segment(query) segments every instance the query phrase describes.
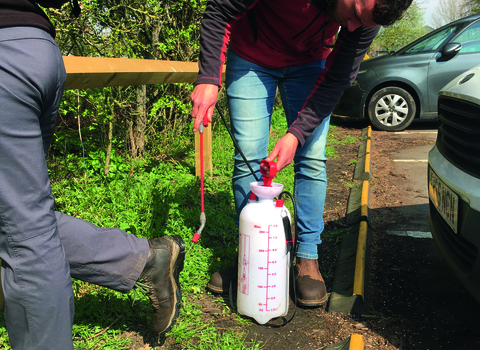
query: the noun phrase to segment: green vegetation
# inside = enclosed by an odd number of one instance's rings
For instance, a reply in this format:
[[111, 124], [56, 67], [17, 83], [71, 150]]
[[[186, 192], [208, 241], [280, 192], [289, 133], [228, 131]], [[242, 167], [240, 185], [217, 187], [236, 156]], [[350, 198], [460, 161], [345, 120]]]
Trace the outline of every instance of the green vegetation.
[[392, 25], [385, 28], [382, 27], [378, 36], [374, 40], [371, 49], [375, 48], [385, 50], [389, 52], [397, 50], [401, 48], [428, 33], [423, 16], [424, 12], [419, 7], [417, 3], [413, 2], [403, 17]]

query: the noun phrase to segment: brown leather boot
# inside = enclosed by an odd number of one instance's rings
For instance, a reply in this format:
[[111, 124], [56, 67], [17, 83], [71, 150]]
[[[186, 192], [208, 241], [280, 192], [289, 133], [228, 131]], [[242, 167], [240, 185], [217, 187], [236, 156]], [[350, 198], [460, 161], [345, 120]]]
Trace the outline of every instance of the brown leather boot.
[[182, 300], [179, 279], [179, 275], [184, 266], [185, 250], [184, 242], [179, 235], [149, 239], [148, 241], [150, 250], [145, 267], [139, 279], [136, 283], [136, 287], [147, 294], [150, 299], [155, 310], [153, 321], [153, 328], [155, 332], [162, 333], [170, 330], [175, 323], [178, 317]]
[[306, 306], [320, 306], [328, 300], [328, 296], [323, 278], [319, 270], [318, 259], [308, 259], [296, 257], [295, 273], [296, 293], [298, 304]]
[[216, 272], [211, 276], [210, 280], [207, 285], [207, 289], [213, 293], [222, 294], [229, 294], [230, 284], [233, 280], [235, 288], [236, 286], [236, 281], [238, 270], [237, 272], [238, 266], [238, 257], [236, 257], [228, 266]]

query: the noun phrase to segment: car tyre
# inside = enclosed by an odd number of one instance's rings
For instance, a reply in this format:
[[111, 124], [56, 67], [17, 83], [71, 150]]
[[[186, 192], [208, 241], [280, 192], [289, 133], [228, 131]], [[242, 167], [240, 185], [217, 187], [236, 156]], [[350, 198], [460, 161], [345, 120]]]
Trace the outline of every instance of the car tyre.
[[379, 90], [373, 95], [368, 104], [368, 116], [373, 126], [377, 129], [385, 131], [401, 131], [408, 127], [412, 122], [416, 113], [416, 104], [412, 96], [404, 89], [397, 87], [387, 87]]

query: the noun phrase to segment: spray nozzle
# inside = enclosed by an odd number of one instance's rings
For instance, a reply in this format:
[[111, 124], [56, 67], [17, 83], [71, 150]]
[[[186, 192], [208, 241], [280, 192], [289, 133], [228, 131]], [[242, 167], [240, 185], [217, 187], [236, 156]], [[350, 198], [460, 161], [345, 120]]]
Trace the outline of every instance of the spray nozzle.
[[204, 128], [208, 126], [208, 124], [207, 111], [204, 116], [203, 121], [199, 126], [198, 131], [199, 129], [199, 133], [203, 133], [204, 132]]
[[277, 167], [275, 162], [271, 161], [262, 160], [260, 164], [260, 171], [263, 176], [262, 175], [263, 182], [263, 186], [270, 187], [273, 179], [276, 175], [277, 171]]

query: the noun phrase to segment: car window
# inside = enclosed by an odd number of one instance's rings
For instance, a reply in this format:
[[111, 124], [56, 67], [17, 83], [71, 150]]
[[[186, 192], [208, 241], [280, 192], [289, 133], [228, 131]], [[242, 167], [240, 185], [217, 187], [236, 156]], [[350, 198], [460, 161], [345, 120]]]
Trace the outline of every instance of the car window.
[[459, 25], [455, 25], [447, 28], [433, 35], [428, 37], [405, 51], [404, 54], [412, 54], [423, 53], [433, 51], [435, 51], [453, 35], [458, 29]]
[[462, 44], [462, 49], [461, 47], [460, 53], [480, 52], [480, 21], [477, 21], [462, 32], [452, 42], [458, 42]]

